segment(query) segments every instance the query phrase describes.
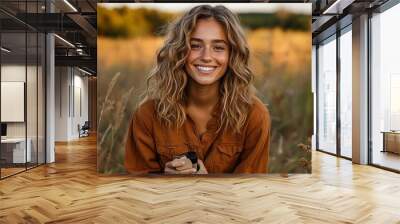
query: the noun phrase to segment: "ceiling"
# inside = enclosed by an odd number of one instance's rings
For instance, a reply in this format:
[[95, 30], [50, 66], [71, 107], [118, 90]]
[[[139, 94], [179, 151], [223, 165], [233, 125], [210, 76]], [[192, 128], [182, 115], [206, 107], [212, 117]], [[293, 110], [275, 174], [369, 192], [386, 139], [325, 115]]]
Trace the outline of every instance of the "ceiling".
[[[0, 0], [0, 24], [2, 32], [2, 45], [11, 51], [2, 60], [7, 60], [16, 63], [19, 61], [25, 61], [25, 55], [28, 59], [36, 57], [36, 51], [41, 49], [43, 44], [37, 44], [36, 35], [45, 32], [51, 32], [57, 34], [55, 41], [56, 66], [77, 66], [96, 75], [97, 43], [96, 39], [97, 33], [97, 14], [96, 10], [97, 0], [48, 0], [46, 5], [46, 0]], [[25, 38], [26, 29], [28, 33]], [[30, 31], [35, 34], [29, 34]]]
[[337, 30], [342, 28], [352, 23], [352, 18], [359, 15], [363, 13], [374, 12], [375, 8], [376, 9], [387, 2], [389, 0], [312, 0], [313, 4], [312, 19], [312, 30], [313, 42], [314, 44], [336, 32]]

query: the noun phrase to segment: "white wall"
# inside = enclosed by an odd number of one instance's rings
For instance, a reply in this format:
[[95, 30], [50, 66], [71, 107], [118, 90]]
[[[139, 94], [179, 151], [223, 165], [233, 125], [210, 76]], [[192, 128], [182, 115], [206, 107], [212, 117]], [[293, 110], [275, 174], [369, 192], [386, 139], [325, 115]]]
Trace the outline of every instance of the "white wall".
[[74, 97], [73, 95], [74, 102], [72, 125], [71, 135], [75, 137], [78, 137], [79, 133], [78, 132], [78, 124], [83, 125], [85, 121], [88, 121], [88, 79], [85, 75], [85, 77], [81, 76], [83, 74], [82, 73], [78, 71], [78, 75], [76, 74], [77, 70], [75, 70], [74, 81], [73, 86], [74, 84], [74, 93], [73, 91]]
[[69, 74], [69, 69], [66, 67], [56, 67], [55, 70], [55, 141], [68, 141], [68, 120], [69, 114], [68, 110], [69, 106], [68, 99], [69, 101], [69, 95], [68, 97], [70, 79]]
[[56, 127], [55, 138], [56, 141], [67, 141], [79, 138], [78, 128], [78, 124], [83, 125], [88, 119], [88, 78], [82, 75], [85, 75], [75, 68], [69, 67], [56, 67], [56, 73], [55, 112]]
[[[8, 65], [6, 64], [1, 66], [1, 81], [11, 81], [26, 82], [25, 77], [27, 68], [27, 73], [29, 82], [29, 86], [33, 88], [27, 88], [27, 102], [29, 109], [27, 114], [28, 126], [28, 137], [30, 137], [29, 134], [35, 132], [36, 137], [36, 123], [37, 117], [36, 113], [32, 113], [32, 111], [36, 111], [37, 104], [36, 93], [36, 80], [32, 76], [36, 76], [36, 66], [29, 66], [26, 68], [25, 65], [10, 64]], [[7, 137], [25, 137], [25, 122], [7, 122]], [[7, 110], [7, 108], [0, 108], [3, 110]]]
[[25, 81], [25, 65], [2, 65], [1, 68], [1, 81]]

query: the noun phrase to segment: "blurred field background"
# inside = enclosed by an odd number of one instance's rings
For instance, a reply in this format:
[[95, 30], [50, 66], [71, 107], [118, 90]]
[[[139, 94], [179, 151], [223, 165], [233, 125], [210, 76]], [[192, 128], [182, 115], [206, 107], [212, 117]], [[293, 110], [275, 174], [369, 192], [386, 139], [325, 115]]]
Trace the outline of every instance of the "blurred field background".
[[[280, 8], [276, 13], [238, 13], [242, 24], [245, 29], [251, 52], [251, 68], [254, 73], [257, 94], [267, 106], [271, 114], [272, 124], [269, 171], [273, 173], [311, 173], [311, 160], [310, 141], [313, 125], [313, 103], [311, 89], [311, 14], [296, 14]], [[125, 172], [123, 163], [125, 142], [129, 122], [145, 88], [145, 79], [155, 60], [156, 52], [163, 42], [163, 26], [180, 14], [145, 8], [131, 8], [127, 7], [109, 8], [98, 4], [98, 122], [98, 172], [108, 174]]]

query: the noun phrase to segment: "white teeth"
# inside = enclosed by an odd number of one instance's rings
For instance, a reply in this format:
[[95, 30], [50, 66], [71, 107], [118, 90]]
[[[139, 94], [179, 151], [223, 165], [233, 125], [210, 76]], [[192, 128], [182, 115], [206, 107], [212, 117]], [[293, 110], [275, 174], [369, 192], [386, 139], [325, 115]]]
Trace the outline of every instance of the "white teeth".
[[211, 67], [201, 66], [196, 66], [198, 70], [200, 70], [202, 72], [209, 72], [215, 70], [215, 67]]

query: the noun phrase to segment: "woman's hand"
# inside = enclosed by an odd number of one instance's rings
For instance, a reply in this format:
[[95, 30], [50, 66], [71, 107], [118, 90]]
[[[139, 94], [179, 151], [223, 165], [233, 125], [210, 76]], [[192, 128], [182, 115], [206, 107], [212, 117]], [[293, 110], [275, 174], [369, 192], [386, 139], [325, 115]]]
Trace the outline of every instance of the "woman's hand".
[[208, 173], [202, 161], [198, 160], [197, 166], [199, 166], [199, 170], [197, 172], [197, 168], [193, 166], [192, 162], [185, 156], [181, 156], [183, 157], [178, 158], [166, 163], [165, 166], [164, 173], [167, 174], [208, 174]]
[[193, 174], [197, 172], [197, 168], [193, 168], [192, 162], [185, 156], [181, 156], [183, 157], [178, 158], [166, 163], [165, 166], [164, 173], [167, 174]]

